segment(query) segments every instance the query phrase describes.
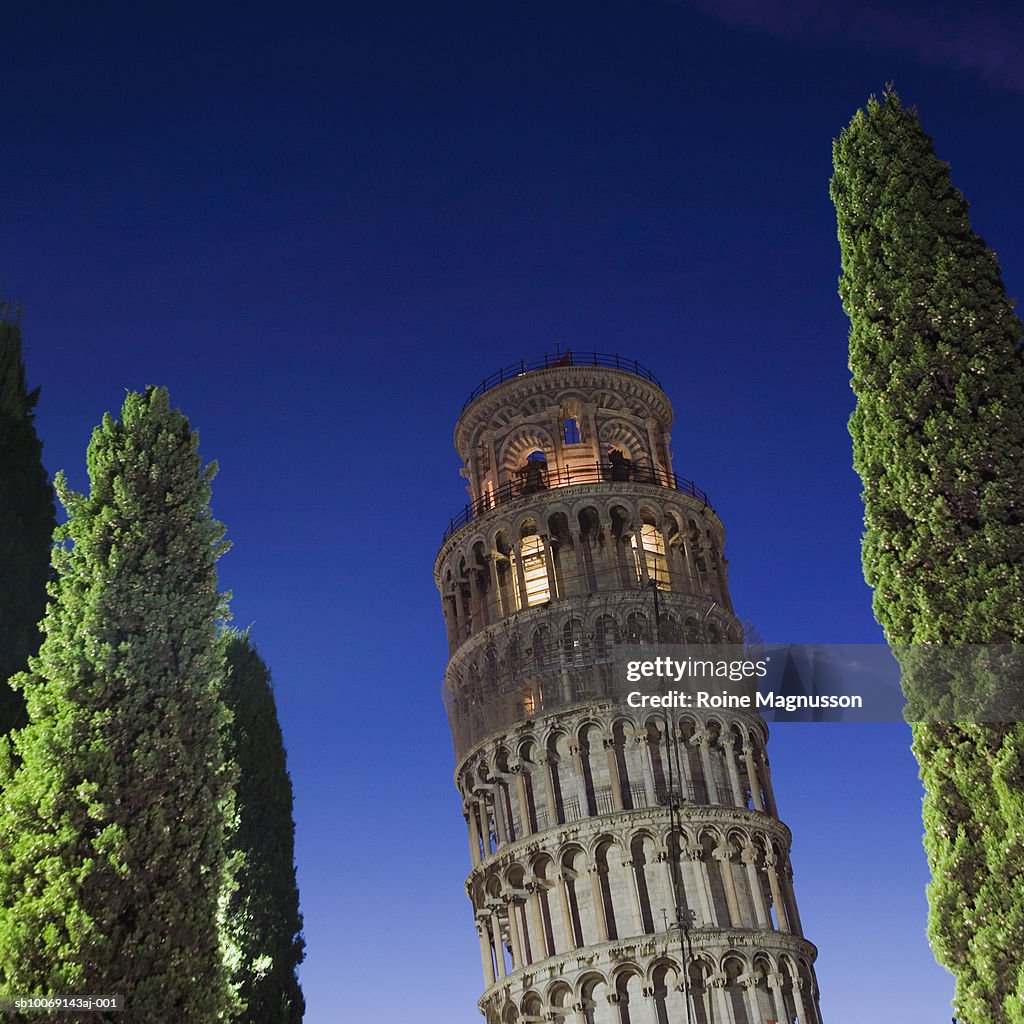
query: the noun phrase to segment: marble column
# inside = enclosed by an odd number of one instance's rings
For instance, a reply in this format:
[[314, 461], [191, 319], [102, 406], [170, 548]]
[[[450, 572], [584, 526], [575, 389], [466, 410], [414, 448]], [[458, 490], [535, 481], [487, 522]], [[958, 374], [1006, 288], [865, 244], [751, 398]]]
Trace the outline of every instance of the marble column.
[[732, 869], [731, 856], [735, 849], [729, 842], [722, 842], [713, 852], [712, 856], [719, 864], [722, 875], [731, 927], [742, 927], [742, 921]]
[[685, 851], [691, 864], [695, 885], [703, 919], [700, 923], [705, 926], [714, 926], [717, 922], [712, 907], [710, 888], [705, 865], [703, 860], [701, 847], [695, 844], [690, 844]]
[[514, 896], [509, 896], [507, 904], [507, 912], [510, 942], [512, 950], [513, 969], [523, 967], [526, 961], [517, 918], [517, 902]]
[[632, 858], [623, 862], [623, 868], [628, 872], [627, 887], [631, 896], [631, 907], [633, 914], [634, 928], [631, 935], [637, 936], [645, 934], [645, 929], [640, 899], [636, 866]]
[[731, 735], [722, 738], [721, 742], [732, 792], [734, 807], [745, 807], [746, 805], [736, 763], [735, 740]]
[[468, 802], [464, 808], [464, 813], [467, 823], [472, 866], [474, 869], [481, 864], [481, 855], [479, 831], [476, 821], [475, 813], [475, 809], [472, 802]]
[[765, 812], [765, 807], [758, 777], [757, 768], [754, 757], [754, 747], [750, 744], [745, 744], [742, 751], [744, 755], [754, 808], [758, 811]]
[[567, 943], [567, 951], [577, 948], [568, 893], [568, 878], [564, 873], [559, 876], [558, 890], [563, 922]]
[[757, 986], [758, 980], [755, 974], [741, 974], [737, 980], [743, 989], [748, 1009], [748, 1014], [751, 1024], [761, 1024], [762, 1017], [757, 996]]
[[747, 873], [748, 885], [758, 926], [764, 929], [770, 929], [770, 919], [756, 865], [758, 853], [757, 849], [751, 842], [742, 847], [740, 854]]
[[535, 823], [531, 820], [530, 809], [527, 793], [523, 767], [520, 763], [513, 768], [513, 775], [520, 822], [520, 834], [515, 838], [521, 838], [535, 831]]
[[778, 927], [780, 931], [788, 932], [792, 931], [787, 915], [787, 911], [776, 871], [776, 859], [774, 853], [766, 855], [765, 863]]
[[718, 1008], [720, 1021], [724, 1024], [737, 1024], [733, 1010], [732, 1003], [726, 992], [727, 976], [720, 972], [711, 976], [708, 980], [714, 991], [716, 1001]]
[[477, 921], [477, 928], [480, 941], [480, 947], [485, 987], [491, 987], [495, 982], [494, 962], [492, 956], [490, 929], [487, 916], [482, 912]]
[[490, 928], [493, 939], [493, 943], [497, 968], [498, 980], [503, 980], [506, 976], [506, 969], [500, 919], [496, 909], [490, 910]]
[[606, 752], [611, 790], [613, 810], [620, 813], [623, 809], [623, 796], [614, 735], [609, 735], [602, 740]]
[[599, 942], [607, 942], [609, 937], [607, 920], [602, 888], [600, 878], [600, 870], [596, 865], [589, 869], [592, 897]]
[[710, 741], [710, 735], [706, 729], [702, 729], [695, 733], [690, 742], [698, 744], [708, 795], [708, 803], [713, 804], [718, 804], [722, 802], [719, 795], [711, 761], [709, 745]]

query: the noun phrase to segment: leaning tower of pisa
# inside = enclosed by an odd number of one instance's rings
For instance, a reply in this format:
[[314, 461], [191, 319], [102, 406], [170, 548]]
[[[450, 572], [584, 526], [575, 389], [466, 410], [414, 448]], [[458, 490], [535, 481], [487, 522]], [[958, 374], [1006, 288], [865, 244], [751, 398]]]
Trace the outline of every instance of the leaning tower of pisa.
[[449, 523], [435, 566], [450, 650], [444, 685], [472, 863], [466, 885], [479, 937], [484, 987], [479, 1006], [488, 1024], [551, 1021], [576, 1024], [821, 1024], [814, 971], [815, 947], [803, 937], [792, 886], [789, 830], [778, 817], [766, 754], [767, 726], [755, 712], [652, 711], [631, 708], [615, 688], [615, 655], [624, 645], [741, 644], [744, 638], [729, 598], [722, 524], [702, 490], [674, 474], [669, 447], [672, 407], [652, 373], [633, 361], [595, 353], [571, 353], [505, 368], [477, 386], [461, 412], [454, 435], [471, 503]]

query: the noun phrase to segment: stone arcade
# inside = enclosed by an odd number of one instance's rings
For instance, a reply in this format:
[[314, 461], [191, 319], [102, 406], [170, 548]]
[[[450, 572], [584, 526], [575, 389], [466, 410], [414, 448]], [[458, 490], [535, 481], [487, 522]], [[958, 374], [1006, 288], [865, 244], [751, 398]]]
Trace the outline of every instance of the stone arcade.
[[672, 408], [653, 375], [633, 361], [590, 353], [555, 356], [503, 370], [478, 386], [462, 411], [454, 435], [472, 503], [450, 523], [435, 565], [450, 653], [444, 685], [472, 863], [466, 886], [478, 930], [485, 988], [479, 1006], [488, 1024], [552, 1021], [575, 1024], [821, 1024], [813, 965], [817, 950], [803, 936], [792, 887], [789, 831], [778, 817], [766, 754], [767, 728], [756, 711], [631, 708], [610, 685], [616, 644], [742, 644], [744, 635], [728, 597], [723, 525], [698, 487], [673, 474], [669, 444]]

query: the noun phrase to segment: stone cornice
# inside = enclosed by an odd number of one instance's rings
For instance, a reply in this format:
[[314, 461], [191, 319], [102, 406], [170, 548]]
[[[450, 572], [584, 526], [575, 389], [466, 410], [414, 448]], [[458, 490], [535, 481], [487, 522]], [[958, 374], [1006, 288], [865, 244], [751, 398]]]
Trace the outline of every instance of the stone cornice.
[[[575, 979], [582, 973], [604, 969], [609, 974], [622, 964], [631, 963], [643, 968], [655, 961], [669, 960], [678, 965], [684, 958], [678, 930], [618, 939], [562, 953], [516, 969], [487, 989], [477, 1004], [483, 1013], [489, 1004], [500, 1006], [514, 993], [520, 995], [560, 978], [575, 988]], [[752, 955], [762, 952], [776, 957], [783, 952], [813, 964], [817, 956], [817, 948], [807, 940], [789, 933], [756, 929], [709, 929], [691, 931], [692, 961], [709, 954], [718, 962], [726, 952], [737, 951]]]
[[441, 546], [435, 559], [434, 569], [435, 583], [440, 586], [442, 565], [447, 557], [466, 543], [467, 539], [475, 533], [483, 534], [522, 513], [541, 514], [554, 505], [570, 503], [588, 497], [596, 499], [623, 497], [634, 501], [640, 496], [668, 504], [677, 503], [686, 509], [698, 512], [714, 526], [717, 532], [724, 536], [724, 526], [713, 506], [705, 503], [685, 491], [659, 484], [636, 482], [593, 481], [593, 482], [555, 486], [543, 491], [512, 499], [478, 515], [453, 533]]
[[454, 437], [456, 449], [465, 457], [477, 431], [488, 427], [499, 410], [514, 408], [528, 398], [541, 397], [549, 404], [563, 391], [579, 392], [583, 401], [590, 401], [589, 393], [597, 391], [612, 391], [619, 395], [637, 399], [645, 408], [647, 417], [653, 416], [660, 421], [666, 431], [670, 430], [673, 417], [671, 405], [663, 390], [652, 382], [631, 372], [608, 367], [574, 365], [532, 370], [489, 389], [464, 409], [455, 428]]
[[[610, 694], [601, 698], [590, 698], [562, 706], [555, 710], [535, 714], [512, 723], [490, 734], [474, 746], [458, 763], [453, 777], [457, 784], [470, 762], [489, 748], [503, 745], [514, 751], [522, 739], [574, 718], [582, 719], [599, 718], [613, 710], [615, 719], [627, 719], [639, 725], [652, 718], [662, 721], [665, 713], [629, 708], [623, 705], [620, 696]], [[676, 720], [691, 719], [696, 721], [735, 722], [754, 728], [760, 733], [762, 746], [767, 744], [768, 728], [762, 717], [755, 711], [686, 709], [675, 712]]]
[[[667, 807], [660, 806], [614, 812], [558, 825], [503, 845], [470, 872], [465, 884], [468, 893], [485, 876], [496, 871], [500, 874], [512, 865], [524, 863], [537, 853], [545, 853], [555, 858], [562, 847], [576, 842], [586, 848], [591, 841], [602, 835], [630, 832], [647, 827], [657, 834], [666, 833], [673, 823], [673, 812]], [[674, 812], [683, 828], [699, 828], [704, 825], [714, 825], [723, 830], [734, 828], [764, 831], [788, 851], [793, 836], [787, 826], [777, 818], [759, 811], [719, 805], [685, 804]]]

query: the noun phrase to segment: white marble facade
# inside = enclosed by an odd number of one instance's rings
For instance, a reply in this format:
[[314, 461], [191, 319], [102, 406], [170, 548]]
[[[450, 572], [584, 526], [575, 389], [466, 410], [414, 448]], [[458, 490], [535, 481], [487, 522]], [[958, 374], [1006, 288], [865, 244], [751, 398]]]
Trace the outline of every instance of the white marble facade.
[[643, 368], [589, 356], [524, 370], [478, 392], [459, 418], [455, 438], [472, 503], [450, 526], [435, 564], [450, 652], [445, 688], [472, 865], [466, 885], [479, 937], [484, 989], [479, 1005], [488, 1024], [548, 1021], [576, 1024], [820, 1024], [812, 945], [803, 936], [792, 885], [789, 830], [778, 818], [766, 753], [767, 727], [753, 712], [652, 711], [628, 707], [607, 685], [618, 645], [743, 643], [728, 593], [723, 526], [700, 489], [673, 474], [669, 444], [672, 410], [662, 390]]

